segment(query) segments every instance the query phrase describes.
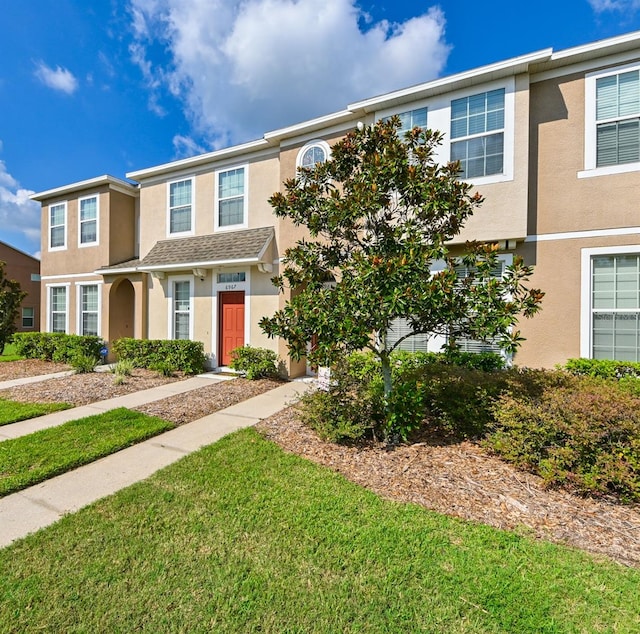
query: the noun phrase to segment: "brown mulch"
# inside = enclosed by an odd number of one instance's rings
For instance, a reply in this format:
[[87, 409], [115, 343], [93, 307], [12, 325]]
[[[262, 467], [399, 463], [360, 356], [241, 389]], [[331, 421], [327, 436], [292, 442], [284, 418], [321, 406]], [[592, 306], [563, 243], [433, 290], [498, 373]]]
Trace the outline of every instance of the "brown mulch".
[[178, 425], [184, 424], [208, 415], [280, 386], [283, 382], [267, 379], [249, 381], [240, 377], [230, 381], [212, 382], [212, 385], [196, 389], [185, 394], [176, 395], [135, 408], [137, 411], [162, 418]]
[[288, 451], [325, 466], [388, 499], [418, 504], [433, 511], [571, 546], [599, 555], [605, 555], [624, 565], [640, 567], [640, 506], [621, 506], [612, 502], [579, 497], [566, 491], [546, 489], [541, 478], [517, 470], [471, 442], [446, 443], [438, 440], [403, 446], [390, 450], [380, 443], [348, 446], [325, 442], [300, 422], [295, 408], [289, 408], [259, 423], [257, 428], [263, 435]]
[[4, 381], [60, 372], [67, 371], [71, 369], [69, 365], [33, 359], [0, 362], [0, 382]]
[[181, 380], [182, 376], [165, 377], [149, 370], [141, 369], [135, 369], [130, 377], [126, 377], [125, 382], [119, 385], [114, 382], [114, 375], [110, 372], [97, 372], [82, 374], [73, 374], [69, 376], [41, 381], [7, 389], [0, 390], [0, 398], [23, 402], [65, 402], [75, 406], [79, 406], [124, 395]]

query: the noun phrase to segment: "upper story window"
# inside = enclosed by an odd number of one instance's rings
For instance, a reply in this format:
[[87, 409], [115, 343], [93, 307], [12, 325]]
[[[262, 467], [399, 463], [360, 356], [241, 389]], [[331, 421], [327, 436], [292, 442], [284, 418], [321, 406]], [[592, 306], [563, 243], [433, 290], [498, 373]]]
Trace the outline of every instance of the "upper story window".
[[634, 70], [622, 73], [599, 78], [596, 81], [596, 167], [600, 167], [640, 161], [640, 70]]
[[327, 143], [323, 141], [315, 140], [305, 145], [298, 154], [297, 161], [297, 167], [312, 168], [317, 164], [323, 163], [328, 160], [330, 153], [330, 149]]
[[168, 218], [169, 234], [182, 234], [192, 232], [193, 226], [193, 178], [172, 182], [168, 184], [169, 194], [169, 203]]
[[49, 250], [66, 249], [66, 232], [67, 203], [63, 202], [49, 206]]
[[502, 174], [504, 169], [505, 89], [501, 88], [453, 100], [451, 104], [451, 161], [460, 161], [462, 178], [474, 178]]
[[640, 169], [640, 65], [636, 64], [593, 72], [585, 75], [585, 170], [577, 174], [581, 178], [600, 175], [626, 172]]
[[98, 195], [79, 199], [79, 246], [86, 246], [98, 244]]
[[221, 228], [247, 225], [247, 186], [246, 182], [247, 168], [244, 166], [236, 168], [217, 172], [216, 179], [216, 189], [217, 197], [215, 226]]
[[421, 108], [400, 113], [398, 114], [401, 122], [401, 126], [399, 130], [399, 134], [403, 134], [415, 127], [419, 127], [423, 129], [427, 128], [427, 107], [423, 107]]

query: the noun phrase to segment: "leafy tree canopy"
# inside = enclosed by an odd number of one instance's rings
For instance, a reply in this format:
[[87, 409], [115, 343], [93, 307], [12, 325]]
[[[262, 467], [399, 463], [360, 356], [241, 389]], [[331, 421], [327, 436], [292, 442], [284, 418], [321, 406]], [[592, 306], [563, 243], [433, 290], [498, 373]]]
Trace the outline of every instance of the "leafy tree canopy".
[[[451, 346], [461, 337], [494, 341], [509, 352], [515, 350], [522, 338], [515, 326], [519, 315], [530, 317], [538, 310], [543, 293], [523, 286], [532, 271], [517, 255], [502, 278], [491, 275], [498, 263], [498, 245], [468, 243], [465, 255], [455, 258], [450, 255], [450, 244], [482, 201], [480, 194], [473, 192], [470, 184], [460, 180], [458, 163], [438, 164], [434, 154], [443, 137], [438, 132], [416, 128], [401, 136], [397, 117], [368, 126], [360, 126], [333, 146], [330, 160], [310, 168], [300, 168], [296, 177], [285, 182], [283, 191], [275, 193], [269, 200], [277, 217], [288, 218], [296, 225], [307, 227], [310, 236], [286, 251], [283, 272], [273, 281], [282, 291], [287, 284], [292, 292], [284, 308], [260, 322], [268, 336], [282, 336], [287, 342], [293, 359], [307, 355], [308, 343], [314, 338], [318, 343], [309, 357], [312, 362], [328, 365], [347, 352], [369, 348], [381, 359], [387, 393], [391, 388], [389, 355], [401, 342], [389, 334], [394, 318], [408, 319], [411, 334], [427, 333], [447, 335]], [[438, 272], [433, 273], [435, 262], [441, 263]], [[459, 275], [461, 263], [467, 274]]]
[[0, 261], [0, 355], [4, 350], [5, 345], [16, 329], [15, 323], [18, 316], [21, 303], [27, 293], [21, 290], [20, 284], [14, 280], [7, 279], [5, 275], [5, 262]]

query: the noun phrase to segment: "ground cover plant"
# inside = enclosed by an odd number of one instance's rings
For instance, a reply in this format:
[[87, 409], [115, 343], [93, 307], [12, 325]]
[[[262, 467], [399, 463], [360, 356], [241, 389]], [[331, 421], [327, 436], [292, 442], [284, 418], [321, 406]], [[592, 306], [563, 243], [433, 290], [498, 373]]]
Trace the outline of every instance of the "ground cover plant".
[[48, 414], [54, 412], [70, 408], [72, 405], [65, 403], [27, 403], [7, 400], [0, 398], [0, 426]]
[[0, 442], [0, 496], [9, 494], [85, 464], [175, 427], [173, 423], [122, 408], [118, 408], [101, 414], [70, 421], [62, 425], [46, 429], [21, 437]]
[[442, 632], [633, 632], [640, 627], [637, 593], [640, 572], [572, 550], [432, 513], [416, 506], [389, 502], [329, 471], [286, 453], [251, 430], [244, 430], [184, 459], [153, 477], [95, 504], [1, 551], [0, 630], [8, 632], [38, 631], [263, 632], [367, 632], [371, 633]]

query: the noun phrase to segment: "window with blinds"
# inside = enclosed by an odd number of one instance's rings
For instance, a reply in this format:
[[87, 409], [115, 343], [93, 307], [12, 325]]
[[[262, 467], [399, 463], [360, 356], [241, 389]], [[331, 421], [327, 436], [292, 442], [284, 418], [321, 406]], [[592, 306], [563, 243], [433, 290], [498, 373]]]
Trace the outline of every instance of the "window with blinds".
[[505, 89], [501, 88], [451, 101], [451, 161], [459, 161], [463, 178], [481, 177], [503, 173], [504, 167]]
[[[427, 333], [408, 336], [398, 345], [397, 349], [412, 352], [429, 351], [429, 341], [435, 341], [434, 335]], [[490, 342], [461, 337], [455, 341], [463, 352], [491, 352], [500, 353], [501, 350], [498, 345]], [[388, 341], [392, 346], [403, 337], [409, 335], [412, 329], [407, 318], [397, 318], [392, 321], [392, 325], [387, 334]], [[501, 259], [491, 272], [492, 277], [502, 278], [507, 261]], [[473, 271], [468, 267], [460, 264], [454, 268], [459, 278], [467, 278]]]
[[631, 71], [603, 77], [596, 79], [596, 167], [602, 167], [640, 161], [640, 70]]
[[592, 258], [591, 318], [592, 336], [591, 356], [595, 359], [612, 359], [622, 361], [640, 361], [640, 254], [625, 254], [623, 255], [603, 255]]

